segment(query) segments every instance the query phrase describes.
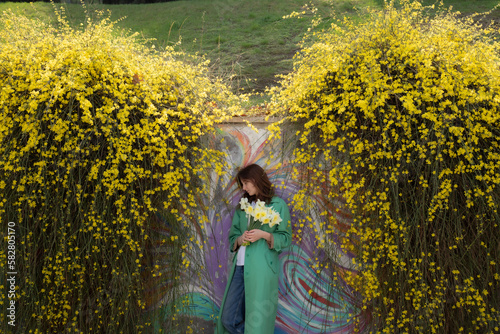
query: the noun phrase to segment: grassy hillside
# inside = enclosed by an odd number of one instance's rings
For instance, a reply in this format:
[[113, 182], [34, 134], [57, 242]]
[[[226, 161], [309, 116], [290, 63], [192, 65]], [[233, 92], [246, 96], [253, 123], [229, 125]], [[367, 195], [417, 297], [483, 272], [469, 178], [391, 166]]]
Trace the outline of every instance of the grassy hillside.
[[[207, 56], [218, 75], [232, 77], [236, 87], [248, 89], [253, 88], [261, 90], [267, 85], [272, 83], [276, 74], [291, 70], [292, 56], [298, 49], [297, 44], [310, 24], [312, 13], [301, 19], [282, 19], [293, 11], [301, 11], [306, 0], [260, 0], [256, 1], [232, 0], [192, 0], [138, 5], [93, 5], [88, 8], [110, 10], [112, 20], [125, 19], [118, 21], [118, 26], [134, 32], [139, 32], [146, 38], [154, 38], [156, 46], [174, 45], [191, 53], [198, 52]], [[0, 3], [0, 11], [9, 8], [32, 17], [38, 17], [56, 21], [51, 3], [37, 3], [32, 4], [24, 3]], [[65, 4], [68, 20], [76, 26], [85, 20], [84, 8], [77, 4]], [[336, 2], [336, 8], [343, 12], [352, 12], [352, 6], [356, 3], [362, 6], [378, 6], [374, 0], [363, 0], [357, 1], [341, 0]], [[313, 0], [318, 7], [320, 15], [327, 16], [330, 9], [324, 0]]]
[[[307, 29], [313, 16], [303, 5], [312, 2], [318, 9], [317, 15], [324, 18], [330, 18], [332, 8], [339, 17], [346, 15], [362, 20], [364, 9], [368, 7], [383, 7], [383, 0], [252, 0], [190, 0], [163, 3], [132, 5], [89, 5], [89, 9], [109, 10], [114, 21], [123, 18], [117, 25], [133, 32], [140, 32], [144, 38], [153, 38], [158, 47], [173, 45], [191, 53], [205, 54], [210, 60], [215, 73], [232, 79], [235, 88], [261, 91], [268, 85], [275, 83], [275, 75], [289, 71], [292, 66], [292, 57], [298, 49], [298, 43]], [[31, 17], [37, 17], [55, 21], [54, 9], [50, 3], [37, 2], [33, 3], [0, 3], [0, 12], [8, 8]], [[496, 1], [445, 0], [444, 4], [466, 13], [489, 11], [496, 5]], [[84, 7], [77, 4], [56, 5], [65, 8], [69, 22], [76, 26], [85, 21]], [[282, 19], [286, 14], [306, 10], [306, 17], [299, 19]], [[500, 10], [493, 12], [493, 18], [499, 16]], [[425, 4], [432, 4], [433, 0], [426, 0]]]

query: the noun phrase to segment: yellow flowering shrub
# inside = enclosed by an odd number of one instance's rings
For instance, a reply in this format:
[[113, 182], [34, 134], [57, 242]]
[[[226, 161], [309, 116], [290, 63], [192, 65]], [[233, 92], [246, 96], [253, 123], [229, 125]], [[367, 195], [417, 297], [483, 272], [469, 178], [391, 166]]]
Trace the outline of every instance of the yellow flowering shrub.
[[[144, 316], [144, 277], [158, 277], [164, 269], [147, 262], [151, 218], [159, 211], [181, 225], [180, 217], [192, 216], [199, 184], [199, 172], [213, 165], [220, 153], [203, 148], [200, 138], [229, 116], [236, 100], [223, 83], [211, 77], [204, 60], [168, 50], [158, 51], [147, 47], [134, 36], [118, 31], [105, 16], [85, 22], [80, 29], [72, 29], [63, 17], [55, 27], [4, 11], [0, 25], [0, 211], [2, 246], [0, 250], [1, 276], [7, 276], [7, 221], [16, 225], [16, 328], [9, 326], [4, 315], [0, 321], [1, 332], [14, 329], [19, 332], [58, 333], [68, 332], [131, 333], [146, 331], [148, 325]], [[10, 301], [3, 285], [0, 301], [3, 310]], [[178, 238], [172, 235], [170, 240], [157, 241], [179, 244]]]
[[297, 55], [294, 71], [282, 79], [282, 88], [274, 90], [274, 102], [288, 113], [288, 120], [300, 125], [297, 135], [300, 143], [294, 154], [295, 167], [305, 175], [306, 187], [296, 195], [296, 205], [307, 207], [307, 201], [328, 189], [329, 203], [343, 202], [354, 218], [350, 227], [343, 231], [335, 219], [326, 217], [323, 226], [326, 249], [336, 235], [341, 236], [343, 250], [355, 255], [352, 265], [360, 272], [356, 275], [346, 274], [349, 284], [363, 295], [363, 309], [372, 314], [371, 331], [388, 333], [423, 333], [498, 332], [500, 321], [500, 230], [499, 226], [500, 184], [500, 49], [493, 30], [476, 25], [452, 12], [440, 10], [434, 17], [420, 3], [407, 1], [399, 9], [389, 3], [382, 11], [373, 11], [367, 23], [355, 24], [346, 21], [314, 35], [314, 42]]

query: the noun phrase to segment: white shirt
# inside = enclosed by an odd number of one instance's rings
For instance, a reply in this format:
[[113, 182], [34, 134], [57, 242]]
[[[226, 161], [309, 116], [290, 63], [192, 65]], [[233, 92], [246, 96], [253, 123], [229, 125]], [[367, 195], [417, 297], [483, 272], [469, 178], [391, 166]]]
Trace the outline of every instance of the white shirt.
[[[237, 254], [237, 260], [236, 265], [239, 266], [244, 266], [246, 246], [240, 246], [240, 247]], [[250, 220], [250, 215], [248, 215], [247, 227], [249, 226]], [[252, 201], [251, 205], [255, 208], [256, 203]]]

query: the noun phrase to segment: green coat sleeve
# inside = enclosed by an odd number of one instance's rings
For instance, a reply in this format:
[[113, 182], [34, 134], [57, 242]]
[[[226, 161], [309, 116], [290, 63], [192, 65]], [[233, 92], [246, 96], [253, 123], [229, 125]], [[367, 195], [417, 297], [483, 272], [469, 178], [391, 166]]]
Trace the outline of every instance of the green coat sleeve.
[[281, 199], [275, 203], [273, 203], [273, 207], [280, 215], [282, 221], [272, 233], [274, 240], [273, 249], [279, 253], [286, 247], [290, 246], [292, 238], [291, 219], [289, 210], [287, 205], [285, 201]]
[[241, 236], [244, 233], [245, 229], [242, 229], [242, 222], [246, 222], [246, 216], [245, 212], [241, 210], [240, 206], [238, 205], [233, 216], [232, 223], [229, 234], [229, 239], [230, 251], [233, 252], [237, 251], [239, 247], [236, 243], [237, 238]]

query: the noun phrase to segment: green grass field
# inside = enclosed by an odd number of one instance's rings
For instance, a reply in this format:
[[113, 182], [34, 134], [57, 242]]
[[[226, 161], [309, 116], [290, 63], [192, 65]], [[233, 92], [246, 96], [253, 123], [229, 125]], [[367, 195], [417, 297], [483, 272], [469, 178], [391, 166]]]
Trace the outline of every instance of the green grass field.
[[[334, 15], [338, 17], [349, 16], [357, 20], [363, 20], [366, 7], [381, 8], [384, 2], [380, 0], [314, 0], [310, 1], [304, 0], [187, 0], [161, 3], [134, 5], [87, 5], [89, 9], [110, 10], [112, 20], [119, 20], [117, 26], [132, 32], [139, 32], [145, 39], [154, 39], [154, 44], [160, 48], [170, 44], [190, 53], [204, 54], [210, 61], [215, 74], [230, 79], [236, 89], [263, 91], [266, 86], [273, 85], [276, 81], [276, 75], [288, 72], [292, 69], [293, 56], [299, 49], [298, 43], [310, 25], [313, 15], [309, 11], [302, 19], [282, 19], [293, 11], [302, 12], [306, 3], [311, 3], [318, 8], [317, 16], [328, 19]], [[55, 22], [54, 9], [50, 3], [37, 2], [31, 3], [0, 3], [0, 12], [9, 8], [16, 12], [50, 21]], [[496, 5], [497, 1], [483, 0], [444, 0], [445, 7], [451, 6], [465, 14], [489, 11]], [[57, 7], [64, 7], [70, 23], [76, 26], [85, 21], [85, 11], [81, 4], [56, 4]], [[495, 10], [487, 19], [495, 19], [500, 16], [500, 10]], [[425, 0], [424, 4], [433, 4], [433, 0]]]

